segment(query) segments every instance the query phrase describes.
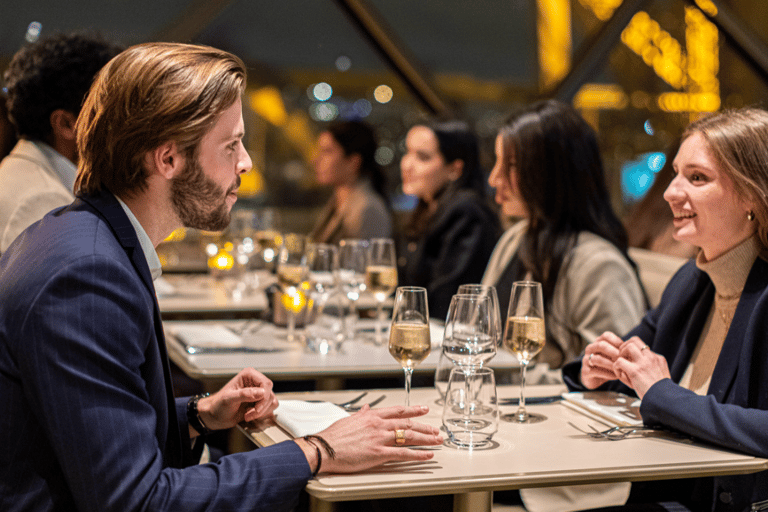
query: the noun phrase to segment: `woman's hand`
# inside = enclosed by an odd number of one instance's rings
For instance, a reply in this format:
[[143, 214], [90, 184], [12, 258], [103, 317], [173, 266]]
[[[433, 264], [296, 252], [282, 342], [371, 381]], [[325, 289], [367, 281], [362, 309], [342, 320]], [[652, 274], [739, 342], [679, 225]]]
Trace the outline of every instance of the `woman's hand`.
[[[424, 461], [434, 457], [433, 451], [412, 449], [411, 446], [440, 446], [443, 441], [437, 428], [411, 420], [427, 413], [429, 409], [425, 406], [415, 406], [411, 407], [397, 406], [379, 409], [370, 409], [367, 405], [353, 415], [336, 422], [319, 434], [336, 453], [332, 459], [323, 447], [319, 447], [322, 451], [322, 462], [320, 471], [327, 473], [351, 473], [378, 466], [384, 463], [394, 461]], [[315, 448], [307, 445], [305, 440], [297, 438], [296, 442], [302, 447], [313, 469], [317, 463]], [[398, 444], [396, 437], [396, 430], [403, 430], [404, 440]]]
[[666, 378], [671, 378], [667, 362], [664, 357], [651, 351], [649, 347], [638, 337], [633, 337], [626, 341], [621, 348], [619, 354], [613, 366], [613, 371], [622, 382], [633, 389], [641, 399], [651, 386], [657, 382]]
[[619, 355], [623, 340], [611, 332], [605, 332], [586, 347], [584, 356], [582, 360], [581, 375], [582, 384], [589, 389], [594, 389], [607, 382], [619, 378], [614, 372], [614, 364]]
[[278, 401], [272, 390], [273, 382], [261, 373], [252, 368], [245, 368], [216, 393], [199, 401], [198, 410], [204, 424], [210, 429], [215, 430], [233, 427], [242, 421], [251, 421], [271, 415], [278, 405]]

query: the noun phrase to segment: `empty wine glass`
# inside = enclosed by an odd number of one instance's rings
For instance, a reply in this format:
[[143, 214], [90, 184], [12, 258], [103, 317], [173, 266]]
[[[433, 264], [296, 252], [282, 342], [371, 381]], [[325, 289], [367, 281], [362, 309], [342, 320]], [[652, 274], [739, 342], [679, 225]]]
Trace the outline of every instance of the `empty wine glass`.
[[366, 289], [365, 280], [368, 252], [368, 241], [357, 239], [342, 239], [339, 243], [339, 279], [342, 287], [351, 305], [352, 318], [349, 324], [348, 328], [350, 336], [354, 336], [356, 321], [358, 314], [357, 306], [360, 295]]
[[306, 255], [307, 237], [299, 234], [288, 233], [283, 236], [278, 256], [277, 271], [278, 283], [282, 292], [281, 302], [287, 313], [287, 324], [288, 330], [286, 338], [290, 341], [297, 340], [296, 331], [296, 316], [307, 306], [307, 294], [309, 287], [307, 280], [308, 270]]
[[389, 350], [391, 355], [402, 364], [405, 375], [405, 405], [409, 407], [409, 397], [411, 385], [411, 379], [414, 366], [422, 362], [429, 354], [431, 350], [431, 340], [429, 328], [429, 319], [426, 288], [418, 287], [399, 287], [397, 291], [394, 305], [392, 322], [389, 339]]
[[506, 349], [513, 353], [522, 365], [519, 409], [513, 414], [502, 415], [502, 420], [519, 423], [537, 423], [547, 418], [542, 415], [527, 413], [525, 406], [525, 391], [526, 369], [531, 360], [541, 351], [545, 343], [545, 330], [543, 296], [541, 284], [533, 281], [519, 281], [513, 283], [503, 343]]
[[499, 303], [498, 297], [496, 289], [493, 285], [475, 284], [461, 284], [457, 290], [457, 294], [462, 294], [485, 295], [489, 296], [492, 303], [492, 321], [495, 325], [495, 332], [494, 336], [497, 347], [501, 346], [503, 330], [501, 319]]
[[497, 325], [494, 319], [492, 298], [488, 295], [457, 294], [452, 297], [446, 320], [443, 343], [443, 350], [446, 356], [456, 365], [462, 368], [465, 373], [474, 368], [480, 367], [496, 355], [496, 345]]
[[[307, 329], [307, 347], [312, 351], [326, 353], [340, 345], [344, 335], [343, 320], [341, 326], [335, 325], [338, 323], [326, 317], [325, 310], [331, 296], [336, 290], [338, 282], [338, 248], [333, 245], [321, 243], [308, 245], [307, 254], [307, 264], [309, 272], [311, 302], [314, 321]], [[338, 315], [332, 319], [337, 320]]]
[[366, 288], [375, 296], [377, 307], [376, 316], [375, 343], [380, 346], [383, 342], [383, 304], [396, 288], [398, 279], [397, 273], [394, 240], [378, 238], [369, 240], [367, 265], [366, 270]]

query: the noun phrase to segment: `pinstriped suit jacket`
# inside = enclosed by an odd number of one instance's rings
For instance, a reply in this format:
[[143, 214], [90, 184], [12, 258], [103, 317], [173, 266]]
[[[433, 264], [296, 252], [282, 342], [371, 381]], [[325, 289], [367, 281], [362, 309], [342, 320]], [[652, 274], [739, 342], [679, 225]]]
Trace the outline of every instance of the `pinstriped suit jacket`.
[[191, 449], [184, 409], [186, 399], [174, 400], [163, 333], [150, 272], [133, 227], [114, 196], [106, 194], [79, 198], [71, 205], [55, 210], [24, 232], [0, 258], [0, 447], [0, 510], [281, 510], [291, 508], [311, 474], [300, 448], [291, 442], [247, 453], [231, 455], [215, 465], [193, 465], [200, 452]]

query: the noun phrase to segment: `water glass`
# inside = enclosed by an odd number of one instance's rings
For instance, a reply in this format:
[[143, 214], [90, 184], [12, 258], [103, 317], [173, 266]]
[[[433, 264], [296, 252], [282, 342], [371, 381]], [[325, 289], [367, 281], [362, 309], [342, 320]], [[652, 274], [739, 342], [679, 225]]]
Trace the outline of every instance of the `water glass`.
[[442, 421], [450, 443], [460, 448], [469, 449], [486, 447], [491, 444], [492, 437], [498, 431], [499, 414], [497, 402], [497, 396], [494, 372], [491, 368], [481, 367], [467, 373], [458, 368], [452, 370], [449, 377], [443, 410]]

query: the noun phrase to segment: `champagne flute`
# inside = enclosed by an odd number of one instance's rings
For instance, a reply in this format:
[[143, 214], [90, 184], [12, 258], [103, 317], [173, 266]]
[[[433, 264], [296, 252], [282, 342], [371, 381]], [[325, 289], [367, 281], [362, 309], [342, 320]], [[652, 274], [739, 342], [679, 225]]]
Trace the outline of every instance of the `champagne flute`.
[[398, 277], [397, 273], [394, 241], [390, 239], [377, 238], [371, 239], [369, 243], [366, 273], [366, 287], [374, 296], [377, 302], [375, 344], [379, 345], [383, 344], [383, 325], [382, 321], [384, 301], [390, 296], [397, 286]]
[[350, 337], [354, 337], [356, 320], [358, 317], [358, 311], [357, 306], [360, 295], [366, 289], [365, 280], [368, 245], [368, 240], [352, 239], [342, 239], [339, 243], [339, 278], [345, 293], [351, 305], [352, 315], [352, 320], [348, 328]]
[[290, 341], [298, 339], [295, 332], [296, 326], [296, 315], [307, 305], [306, 293], [309, 287], [306, 281], [308, 276], [308, 268], [306, 256], [307, 239], [304, 235], [289, 233], [283, 236], [278, 256], [277, 273], [279, 286], [282, 292], [282, 304], [285, 308], [287, 313], [287, 324], [288, 330], [286, 338]]
[[405, 405], [409, 407], [409, 397], [413, 367], [423, 361], [429, 354], [431, 350], [431, 340], [429, 326], [429, 319], [426, 288], [418, 287], [397, 287], [389, 339], [389, 350], [391, 355], [402, 364], [405, 375]]
[[547, 418], [543, 415], [528, 413], [525, 407], [525, 391], [526, 369], [531, 360], [541, 351], [545, 343], [544, 304], [541, 284], [533, 281], [521, 281], [513, 283], [509, 305], [508, 316], [503, 343], [505, 347], [517, 357], [522, 366], [522, 374], [519, 407], [515, 414], [508, 414], [501, 416], [504, 421], [520, 423], [537, 423]]

